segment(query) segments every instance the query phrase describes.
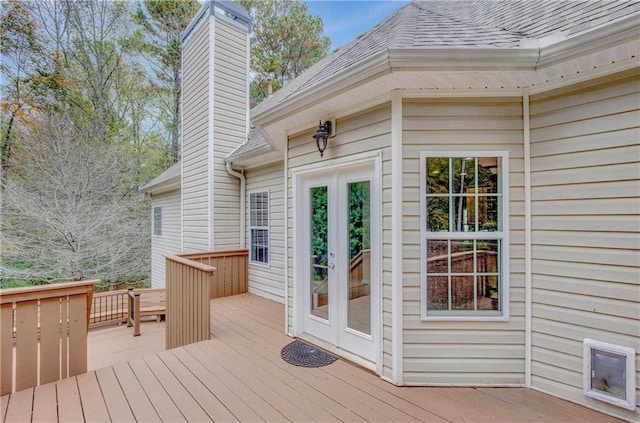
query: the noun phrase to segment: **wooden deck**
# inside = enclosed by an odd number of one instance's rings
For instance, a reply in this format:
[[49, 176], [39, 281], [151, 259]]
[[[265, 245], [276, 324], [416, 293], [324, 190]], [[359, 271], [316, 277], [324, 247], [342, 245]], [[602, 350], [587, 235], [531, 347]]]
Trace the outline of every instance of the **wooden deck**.
[[[212, 300], [212, 340], [153, 354], [153, 342], [161, 338], [162, 324], [146, 323], [142, 324], [142, 336], [134, 338], [125, 326], [91, 334], [89, 352], [89, 367], [97, 369], [85, 374], [1, 397], [2, 420], [8, 422], [49, 421], [171, 421], [265, 421], [448, 422], [613, 422], [618, 420], [574, 404], [526, 389], [508, 388], [399, 388], [360, 368], [340, 360], [326, 367], [311, 369], [291, 366], [280, 359], [280, 349], [292, 340], [283, 333], [283, 306], [249, 294]], [[129, 356], [129, 361], [98, 368], [107, 356], [117, 360]], [[118, 330], [123, 336], [114, 337]]]

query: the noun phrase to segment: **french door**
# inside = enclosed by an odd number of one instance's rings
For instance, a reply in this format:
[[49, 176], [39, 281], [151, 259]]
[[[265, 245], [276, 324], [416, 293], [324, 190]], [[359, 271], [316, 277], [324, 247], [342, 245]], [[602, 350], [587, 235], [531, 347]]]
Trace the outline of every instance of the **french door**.
[[299, 306], [303, 307], [303, 331], [373, 362], [376, 357], [376, 341], [377, 332], [374, 328], [377, 316], [378, 274], [372, 267], [378, 257], [378, 191], [375, 181], [373, 164], [337, 168], [329, 172], [320, 172], [302, 177], [296, 205], [303, 207], [299, 216], [303, 219], [296, 227], [299, 273], [296, 283], [302, 292]]

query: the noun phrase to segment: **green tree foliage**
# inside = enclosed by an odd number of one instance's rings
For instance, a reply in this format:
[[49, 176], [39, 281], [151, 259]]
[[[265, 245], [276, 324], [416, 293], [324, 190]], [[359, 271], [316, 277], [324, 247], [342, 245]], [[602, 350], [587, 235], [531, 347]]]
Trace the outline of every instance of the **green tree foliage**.
[[181, 34], [201, 6], [197, 0], [145, 0], [139, 3], [134, 15], [134, 20], [140, 27], [126, 44], [129, 49], [134, 49], [148, 58], [148, 63], [152, 68], [159, 83], [156, 87], [158, 95], [160, 112], [159, 119], [164, 125], [169, 136], [170, 154], [171, 163], [178, 162], [180, 155], [180, 110], [182, 74], [181, 69]]
[[283, 86], [326, 55], [330, 46], [330, 38], [323, 35], [323, 22], [319, 16], [311, 16], [308, 12], [308, 6], [300, 0], [285, 1], [277, 0], [238, 0], [249, 12], [252, 21], [253, 31], [251, 42], [251, 69], [253, 73], [250, 92], [252, 106], [266, 98], [268, 82], [272, 83], [274, 91]]
[[[171, 91], [165, 80], [149, 72], [154, 66], [148, 57], [130, 47], [131, 40], [135, 40], [132, 4], [123, 1], [75, 0], [8, 1], [2, 10], [2, 72], [3, 94], [2, 111], [3, 173], [6, 177], [6, 191], [3, 196], [1, 284], [34, 281], [46, 282], [95, 277], [110, 281], [144, 278], [149, 272], [149, 203], [137, 188], [168, 167], [163, 131], [156, 122], [164, 100], [162, 94]], [[183, 18], [184, 27], [189, 20], [188, 16]], [[153, 40], [153, 33], [143, 39]]]
[[0, 21], [0, 53], [2, 57], [0, 64], [0, 71], [4, 82], [2, 98], [0, 104], [2, 115], [0, 122], [1, 133], [0, 160], [1, 173], [0, 180], [0, 189], [4, 191], [7, 173], [14, 147], [14, 138], [17, 125], [26, 123], [23, 119], [28, 109], [37, 106], [36, 99], [38, 64], [42, 51], [37, 32], [37, 25], [29, 9], [21, 2], [14, 0], [9, 0], [3, 6]]
[[350, 244], [349, 259], [351, 260], [364, 249], [370, 249], [370, 186], [369, 182], [349, 183], [349, 240]]

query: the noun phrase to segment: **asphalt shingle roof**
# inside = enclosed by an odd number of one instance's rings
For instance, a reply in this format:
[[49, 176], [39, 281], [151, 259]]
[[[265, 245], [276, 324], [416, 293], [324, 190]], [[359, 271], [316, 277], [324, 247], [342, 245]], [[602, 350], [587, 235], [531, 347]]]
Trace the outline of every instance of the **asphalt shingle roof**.
[[515, 48], [528, 41], [533, 41], [553, 35], [568, 37], [584, 32], [640, 11], [640, 0], [629, 1], [503, 0], [471, 0], [453, 1], [431, 0], [423, 1], [415, 0], [400, 9], [376, 26], [353, 41], [324, 58], [253, 109], [253, 113], [258, 113], [286, 100], [290, 97], [315, 85], [373, 55], [388, 49], [437, 48]]

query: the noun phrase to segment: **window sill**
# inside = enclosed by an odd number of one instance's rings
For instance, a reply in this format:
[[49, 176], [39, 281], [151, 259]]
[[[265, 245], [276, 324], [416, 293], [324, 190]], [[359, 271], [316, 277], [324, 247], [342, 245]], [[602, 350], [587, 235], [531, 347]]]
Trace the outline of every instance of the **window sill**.
[[250, 261], [249, 264], [250, 265], [259, 267], [268, 269], [270, 268], [270, 264], [269, 263], [265, 263], [257, 262]]
[[422, 314], [420, 321], [432, 321], [444, 322], [448, 321], [455, 322], [465, 321], [474, 322], [506, 322], [510, 321], [509, 316], [501, 315], [479, 315], [475, 316], [469, 315], [426, 315]]

